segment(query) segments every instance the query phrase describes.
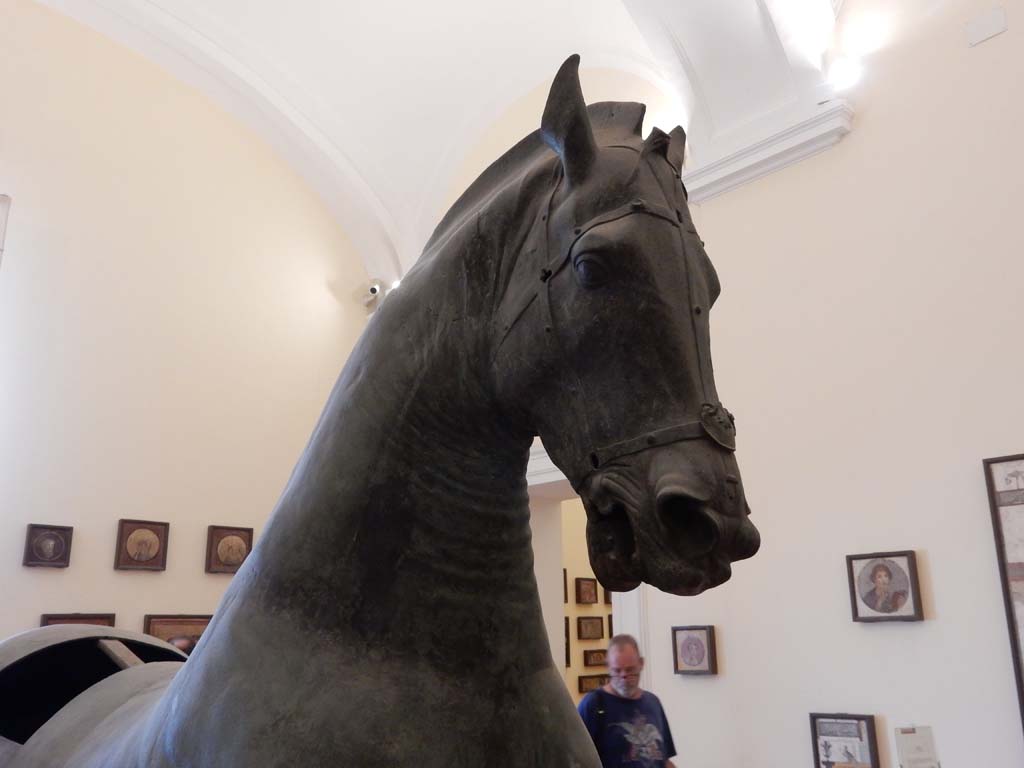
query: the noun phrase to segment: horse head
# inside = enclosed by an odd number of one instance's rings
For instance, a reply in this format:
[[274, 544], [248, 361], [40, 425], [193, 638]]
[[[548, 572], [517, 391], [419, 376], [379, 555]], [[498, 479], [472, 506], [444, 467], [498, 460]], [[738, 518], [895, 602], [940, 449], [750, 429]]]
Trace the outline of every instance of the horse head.
[[644, 105], [619, 103], [584, 105], [575, 55], [565, 62], [554, 81], [542, 121], [541, 136], [557, 157], [550, 157], [550, 191], [539, 206], [498, 309], [493, 372], [501, 408], [517, 423], [529, 424], [585, 502], [589, 555], [596, 575], [606, 588], [625, 592], [644, 581], [673, 594], [697, 594], [730, 578], [730, 562], [752, 556], [759, 548], [759, 534], [751, 522], [735, 456], [734, 418], [718, 400], [711, 364], [708, 313], [719, 292], [719, 281], [692, 223], [680, 178], [685, 135], [680, 127], [667, 134], [654, 129], [645, 141], [641, 136]]

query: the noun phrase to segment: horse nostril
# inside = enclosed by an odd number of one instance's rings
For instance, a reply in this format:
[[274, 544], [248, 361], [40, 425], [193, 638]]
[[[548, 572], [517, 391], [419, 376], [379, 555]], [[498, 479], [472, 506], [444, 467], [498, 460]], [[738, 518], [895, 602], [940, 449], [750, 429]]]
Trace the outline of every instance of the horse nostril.
[[719, 543], [720, 530], [713, 514], [702, 501], [680, 492], [667, 492], [659, 495], [657, 501], [659, 515], [671, 532], [676, 545], [686, 557], [701, 557], [713, 551]]

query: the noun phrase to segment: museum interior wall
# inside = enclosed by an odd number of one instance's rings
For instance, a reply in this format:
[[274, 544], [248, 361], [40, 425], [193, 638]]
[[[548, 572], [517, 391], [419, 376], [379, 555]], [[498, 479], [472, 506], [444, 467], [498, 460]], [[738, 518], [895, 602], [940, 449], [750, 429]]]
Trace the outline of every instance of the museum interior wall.
[[[1024, 281], [1019, 224], [1022, 104], [1014, 99], [1024, 62], [1018, 27], [974, 49], [963, 41], [963, 25], [985, 2], [940, 3], [866, 59], [864, 80], [848, 96], [857, 112], [853, 131], [834, 149], [695, 207], [694, 216], [725, 288], [712, 316], [715, 370], [722, 400], [737, 418], [740, 467], [763, 545], [755, 559], [735, 564], [733, 581], [696, 598], [679, 598], [642, 587], [647, 685], [663, 699], [685, 764], [713, 768], [809, 763], [809, 712], [875, 714], [883, 765], [893, 766], [892, 728], [931, 724], [945, 764], [1024, 765], [1024, 747], [981, 460], [1024, 450], [1020, 289]], [[256, 539], [366, 318], [359, 291], [367, 278], [360, 260], [314, 193], [260, 140], [197, 93], [125, 49], [27, 0], [0, 5], [0, 191], [14, 198], [0, 278], [0, 577], [6, 589], [0, 636], [31, 628], [43, 612], [116, 612], [118, 626], [139, 630], [146, 613], [209, 613], [231, 576], [203, 573], [206, 527], [212, 523], [255, 527]], [[845, 558], [849, 553], [916, 550], [925, 621], [860, 625], [851, 621]], [[561, 531], [550, 502], [533, 526], [542, 601], [556, 665], [562, 666]], [[171, 522], [168, 567], [159, 573], [113, 571], [114, 536], [121, 517]], [[536, 127], [547, 83], [522, 97], [467, 156], [452, 182], [452, 199], [490, 159]], [[715, 625], [719, 674], [700, 678], [673, 675], [671, 626]], [[31, 569], [20, 566], [26, 523], [74, 525], [71, 569]], [[583, 69], [587, 99], [648, 100], [671, 114], [671, 99], [633, 76]], [[1004, 3], [1020, 19], [1024, 2]]]
[[[118, 626], [141, 631], [144, 614], [211, 613], [231, 576], [203, 572], [208, 524], [253, 527], [258, 535], [303, 448], [342, 364], [367, 319], [360, 297], [367, 278], [361, 262], [315, 193], [262, 141], [197, 92], [152, 64], [84, 27], [27, 0], [0, 3], [0, 188], [13, 199], [0, 278], [0, 579], [4, 589], [0, 637], [39, 625], [40, 613], [114, 612]], [[167, 569], [162, 572], [116, 571], [112, 568], [118, 519], [170, 521]], [[28, 522], [74, 526], [70, 568], [25, 568], [21, 564]]]

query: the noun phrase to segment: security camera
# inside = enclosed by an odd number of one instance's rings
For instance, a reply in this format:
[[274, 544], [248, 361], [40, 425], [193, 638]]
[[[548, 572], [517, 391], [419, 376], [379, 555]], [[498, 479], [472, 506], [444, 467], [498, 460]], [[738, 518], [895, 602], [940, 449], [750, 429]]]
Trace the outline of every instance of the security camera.
[[374, 302], [377, 298], [383, 294], [383, 282], [375, 279], [370, 282], [363, 298], [364, 304], [368, 306]]

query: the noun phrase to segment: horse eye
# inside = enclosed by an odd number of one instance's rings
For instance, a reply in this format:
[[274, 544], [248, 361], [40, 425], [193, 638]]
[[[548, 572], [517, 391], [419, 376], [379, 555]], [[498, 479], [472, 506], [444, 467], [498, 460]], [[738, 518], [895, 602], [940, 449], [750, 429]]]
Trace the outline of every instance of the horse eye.
[[606, 282], [608, 277], [608, 271], [606, 267], [602, 262], [592, 255], [583, 254], [575, 260], [574, 267], [575, 273], [581, 286], [585, 288], [594, 288], [598, 287]]

